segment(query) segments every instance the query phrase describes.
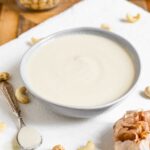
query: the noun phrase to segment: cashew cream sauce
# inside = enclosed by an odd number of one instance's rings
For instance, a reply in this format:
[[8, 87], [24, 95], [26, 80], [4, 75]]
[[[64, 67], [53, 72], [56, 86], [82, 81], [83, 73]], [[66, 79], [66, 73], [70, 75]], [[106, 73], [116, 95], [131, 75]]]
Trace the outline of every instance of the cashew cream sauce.
[[91, 106], [95, 106], [104, 104], [114, 100], [120, 97], [127, 92], [133, 83], [135, 74], [135, 69], [132, 60], [129, 55], [123, 47], [117, 43], [109, 39], [99, 36], [87, 34], [73, 34], [71, 35], [66, 35], [52, 40], [43, 46], [39, 47], [30, 57], [28, 61], [27, 68], [27, 79], [31, 86], [32, 90], [42, 97], [52, 102], [69, 106], [84, 107]]

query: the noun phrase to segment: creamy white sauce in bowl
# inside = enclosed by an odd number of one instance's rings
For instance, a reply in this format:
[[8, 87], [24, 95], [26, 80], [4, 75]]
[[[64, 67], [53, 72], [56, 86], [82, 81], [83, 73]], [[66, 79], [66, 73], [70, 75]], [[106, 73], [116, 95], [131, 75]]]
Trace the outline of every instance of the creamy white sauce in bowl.
[[114, 103], [125, 96], [132, 89], [136, 82], [139, 76], [140, 70], [140, 64], [138, 56], [136, 52], [132, 46], [126, 41], [117, 35], [96, 29], [92, 28], [81, 28], [77, 29], [65, 31], [55, 34], [45, 39], [34, 46], [27, 52], [23, 58], [21, 65], [21, 74], [24, 82], [29, 89], [34, 95], [43, 99], [50, 103], [55, 105], [60, 106], [71, 108], [83, 109], [90, 108], [95, 109]]

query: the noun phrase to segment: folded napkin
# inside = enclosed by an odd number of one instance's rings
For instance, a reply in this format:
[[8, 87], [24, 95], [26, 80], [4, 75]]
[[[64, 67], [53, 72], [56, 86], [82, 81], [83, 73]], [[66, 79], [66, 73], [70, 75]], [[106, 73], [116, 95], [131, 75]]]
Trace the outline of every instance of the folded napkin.
[[[150, 50], [149, 46], [150, 36], [150, 17], [149, 13], [138, 7], [124, 0], [84, 0], [57, 16], [44, 22], [36, 27], [23, 34], [18, 38], [0, 47], [0, 71], [9, 71], [12, 75], [11, 81], [15, 88], [23, 85], [19, 72], [19, 65], [22, 57], [29, 47], [27, 44], [31, 37], [41, 38], [58, 31], [65, 29], [77, 27], [90, 26], [100, 28], [101, 23], [105, 23], [110, 26], [112, 31], [122, 36], [131, 42], [136, 48], [141, 57], [142, 65], [142, 71], [141, 78], [135, 91], [124, 101], [120, 104], [115, 106], [96, 117], [92, 119], [74, 119], [61, 116], [54, 113], [39, 102], [34, 98], [31, 99], [31, 103], [27, 105], [20, 105], [22, 110], [24, 119], [26, 123], [38, 129], [41, 133], [43, 137], [43, 145], [37, 150], [49, 150], [56, 144], [61, 144], [65, 146], [66, 150], [75, 150], [89, 140], [93, 140], [99, 150], [113, 150], [112, 137], [112, 127], [115, 121], [123, 115], [126, 110], [138, 109], [140, 108], [149, 109], [150, 102], [141, 96], [141, 92], [150, 82], [150, 73], [149, 69], [150, 59]], [[0, 150], [13, 150], [12, 143], [17, 131], [16, 124], [17, 122], [6, 103], [4, 98], [0, 97], [0, 121], [5, 122], [7, 126], [6, 130], [2, 134], [0, 131]], [[134, 24], [126, 23], [121, 20], [128, 12], [132, 14], [141, 13], [141, 20]]]

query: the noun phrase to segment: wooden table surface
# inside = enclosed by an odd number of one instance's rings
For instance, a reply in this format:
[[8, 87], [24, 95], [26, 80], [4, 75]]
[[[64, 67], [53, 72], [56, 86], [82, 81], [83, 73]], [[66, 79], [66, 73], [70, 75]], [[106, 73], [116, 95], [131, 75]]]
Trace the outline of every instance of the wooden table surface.
[[21, 10], [16, 4], [15, 0], [0, 0], [0, 45], [1, 45], [15, 38], [21, 34], [22, 33], [33, 27], [47, 19], [58, 14], [62, 12], [76, 3], [80, 1], [81, 0], [60, 0], [60, 2], [59, 6], [48, 11], [38, 12], [29, 12]]
[[[51, 10], [42, 12], [26, 12], [22, 10], [16, 5], [15, 0], [0, 0], [0, 45], [1, 45], [15, 38], [21, 34], [22, 33], [39, 24], [45, 20], [62, 12], [76, 3], [80, 1], [81, 0], [60, 0], [61, 2], [59, 6]], [[150, 0], [129, 0], [131, 1], [147, 10], [150, 10]]]
[[134, 3], [139, 6], [140, 6], [145, 9], [145, 10], [150, 11], [150, 0], [128, 0]]

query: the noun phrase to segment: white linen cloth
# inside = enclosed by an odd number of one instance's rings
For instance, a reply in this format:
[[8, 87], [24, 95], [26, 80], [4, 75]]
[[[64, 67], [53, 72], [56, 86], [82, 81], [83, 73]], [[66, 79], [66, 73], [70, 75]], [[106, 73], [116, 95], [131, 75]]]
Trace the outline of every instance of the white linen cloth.
[[[126, 110], [130, 110], [142, 108], [146, 109], [150, 109], [150, 101], [142, 97], [141, 94], [142, 90], [150, 83], [150, 20], [150, 14], [142, 9], [124, 0], [84, 0], [61, 14], [46, 21], [34, 28], [23, 34], [18, 38], [0, 47], [0, 71], [7, 71], [11, 73], [12, 77], [11, 81], [15, 87], [22, 86], [23, 84], [20, 77], [19, 70], [19, 64], [22, 56], [29, 47], [27, 44], [31, 37], [41, 38], [60, 30], [77, 27], [85, 26], [98, 27], [103, 23], [110, 25], [112, 31], [122, 36], [131, 42], [136, 48], [141, 57], [142, 65], [142, 70], [141, 77], [135, 90], [127, 99], [120, 104], [109, 109], [95, 118], [87, 120], [81, 119], [72, 119], [58, 115], [52, 112], [43, 105], [41, 105], [36, 99], [32, 98], [30, 104], [24, 105], [20, 105], [22, 110], [24, 119], [26, 123], [36, 128], [40, 131], [43, 137], [43, 145], [37, 150], [49, 150], [56, 144], [61, 144], [65, 146], [66, 150], [76, 150], [80, 146], [84, 144], [89, 140], [93, 140], [96, 144], [99, 150], [113, 150], [112, 139], [112, 127], [115, 121], [124, 114]], [[0, 150], [13, 150], [11, 143], [17, 131], [16, 124], [16, 120], [4, 99], [0, 98], [0, 122], [5, 122], [7, 126], [6, 130], [0, 134]], [[132, 14], [141, 13], [141, 20], [134, 24], [122, 22], [121, 20], [128, 12]]]

